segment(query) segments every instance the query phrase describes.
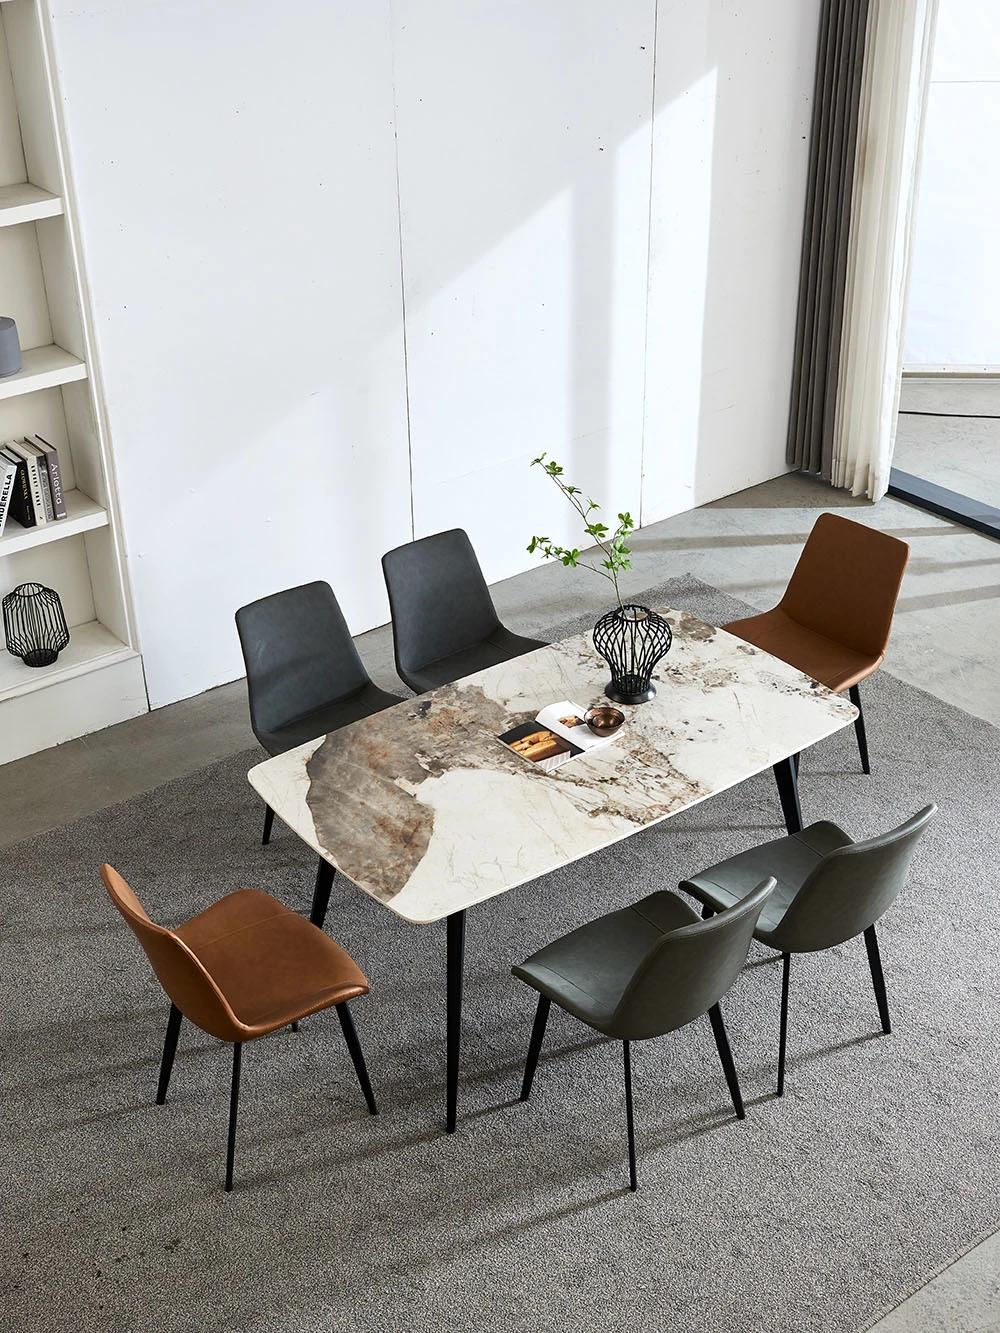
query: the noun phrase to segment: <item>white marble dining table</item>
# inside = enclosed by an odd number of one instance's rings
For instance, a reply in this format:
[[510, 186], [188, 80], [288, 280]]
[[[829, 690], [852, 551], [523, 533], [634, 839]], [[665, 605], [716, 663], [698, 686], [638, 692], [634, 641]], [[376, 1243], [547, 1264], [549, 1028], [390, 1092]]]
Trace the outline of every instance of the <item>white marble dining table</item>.
[[626, 723], [608, 744], [546, 772], [509, 749], [497, 737], [556, 700], [570, 700], [585, 709], [603, 699], [609, 672], [588, 634], [573, 636], [408, 700], [265, 761], [249, 770], [249, 782], [267, 804], [320, 858], [310, 919], [323, 926], [335, 871], [408, 922], [424, 925], [446, 919], [447, 1130], [455, 1129], [457, 1110], [466, 910], [619, 841], [772, 767], [789, 832], [801, 829], [796, 761], [800, 752], [856, 720], [854, 705], [778, 659], [682, 610], [664, 610], [674, 643], [655, 673], [656, 696], [649, 702], [623, 709]]

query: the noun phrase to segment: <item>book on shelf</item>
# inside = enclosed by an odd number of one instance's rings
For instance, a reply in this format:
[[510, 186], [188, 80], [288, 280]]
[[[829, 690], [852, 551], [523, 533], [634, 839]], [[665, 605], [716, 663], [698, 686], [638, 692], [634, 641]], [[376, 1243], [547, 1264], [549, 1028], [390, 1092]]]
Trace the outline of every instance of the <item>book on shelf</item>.
[[0, 447], [0, 461], [13, 462], [17, 470], [14, 485], [9, 516], [25, 528], [35, 527], [35, 519], [28, 476], [28, 466], [26, 460], [10, 448], [8, 443]]
[[51, 497], [49, 497], [48, 514], [46, 507], [43, 487], [47, 488], [47, 474], [43, 479], [43, 473], [39, 466], [38, 455], [25, 441], [8, 441], [6, 447], [25, 460], [27, 467], [31, 505], [34, 515], [34, 526], [42, 526], [50, 521], [48, 515], [51, 511]]
[[68, 516], [58, 451], [56, 447], [36, 433], [31, 438], [31, 443], [44, 455], [54, 518], [58, 520]]
[[58, 450], [42, 437], [36, 436], [5, 442], [0, 453], [19, 462], [18, 476], [14, 484], [14, 500], [9, 515], [26, 528], [40, 526], [69, 517], [62, 479]]
[[607, 745], [613, 737], [597, 737], [583, 721], [586, 710], [568, 701], [548, 705], [540, 710], [533, 721], [519, 724], [497, 738], [522, 758], [545, 771], [551, 771], [579, 755]]
[[18, 471], [18, 465], [15, 461], [0, 454], [0, 536], [3, 532], [14, 494]]
[[53, 522], [55, 518], [51, 485], [49, 478], [47, 457], [33, 441], [25, 438], [24, 445], [35, 455], [40, 479], [40, 487], [46, 522]]

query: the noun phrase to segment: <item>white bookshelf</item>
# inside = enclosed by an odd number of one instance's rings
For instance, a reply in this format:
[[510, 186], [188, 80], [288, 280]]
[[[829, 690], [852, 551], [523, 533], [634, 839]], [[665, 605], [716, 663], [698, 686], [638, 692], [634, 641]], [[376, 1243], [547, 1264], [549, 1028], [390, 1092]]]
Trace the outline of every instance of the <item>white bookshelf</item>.
[[28, 668], [7, 652], [0, 659], [0, 702], [80, 675], [92, 669], [96, 663], [122, 659], [128, 655], [130, 649], [100, 622], [95, 620], [73, 627], [70, 643], [52, 666], [40, 668]]
[[109, 512], [89, 496], [78, 490], [74, 489], [65, 493], [67, 517], [56, 522], [51, 522], [39, 527], [26, 529], [15, 523], [10, 523], [0, 537], [0, 558], [56, 541], [107, 526], [109, 522]]
[[0, 442], [38, 433], [58, 447], [68, 513], [65, 519], [26, 529], [10, 517], [0, 537], [0, 598], [21, 582], [38, 581], [59, 592], [70, 629], [70, 642], [51, 666], [33, 670], [7, 652], [0, 632], [0, 764], [146, 711], [148, 705], [137, 647], [120, 532], [109, 436], [80, 249], [71, 173], [67, 161], [45, 0], [0, 0], [0, 314], [15, 318], [22, 344], [22, 370], [0, 381]]
[[[87, 378], [87, 367], [85, 362], [64, 349], [54, 344], [22, 350], [22, 369], [14, 374], [0, 379], [0, 400], [81, 380]], [[8, 4], [14, 0], [6, 0]]]
[[[0, 187], [0, 227], [12, 226], [62, 214], [63, 206], [61, 198], [27, 182], [22, 182]], [[12, 0], [0, 0], [0, 3], [10, 3]]]

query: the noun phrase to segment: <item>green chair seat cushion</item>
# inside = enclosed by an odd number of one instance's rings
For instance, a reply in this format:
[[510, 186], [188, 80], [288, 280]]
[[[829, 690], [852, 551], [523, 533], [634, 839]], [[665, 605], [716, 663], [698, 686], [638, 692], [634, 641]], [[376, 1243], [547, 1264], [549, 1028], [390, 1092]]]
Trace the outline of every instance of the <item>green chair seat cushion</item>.
[[790, 904], [809, 875], [826, 854], [842, 847], [853, 845], [853, 839], [837, 825], [826, 820], [812, 824], [796, 834], [769, 841], [708, 868], [680, 884], [680, 889], [720, 912], [744, 898], [767, 876], [774, 876], [777, 885], [765, 903], [755, 932], [756, 938], [768, 944], [771, 934], [779, 927]]
[[618, 1006], [640, 963], [665, 934], [700, 920], [694, 909], [674, 892], [660, 891], [629, 907], [608, 914], [577, 929], [547, 945], [513, 969], [513, 974], [578, 1018], [602, 1032], [608, 1032]]

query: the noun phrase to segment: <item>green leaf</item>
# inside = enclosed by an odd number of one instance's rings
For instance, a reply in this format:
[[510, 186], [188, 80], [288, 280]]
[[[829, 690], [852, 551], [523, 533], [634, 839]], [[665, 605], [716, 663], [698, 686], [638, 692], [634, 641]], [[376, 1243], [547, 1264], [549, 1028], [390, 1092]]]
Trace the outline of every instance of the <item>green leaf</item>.
[[554, 543], [546, 536], [533, 535], [527, 549], [529, 553], [540, 552], [545, 559], [557, 559], [566, 567], [575, 567], [579, 565], [612, 581], [619, 600], [621, 600], [617, 576], [619, 571], [630, 568], [630, 551], [624, 540], [636, 524], [627, 510], [618, 514], [618, 528], [609, 535], [609, 527], [600, 521], [589, 522], [592, 512], [601, 508], [591, 496], [582, 501], [573, 498], [584, 495], [580, 488], [560, 479], [564, 476], [564, 467], [544, 452], [532, 461], [532, 466], [539, 465], [567, 497], [583, 520], [583, 528], [586, 535], [601, 545], [606, 557], [599, 565], [582, 561], [580, 548], [565, 548]]

